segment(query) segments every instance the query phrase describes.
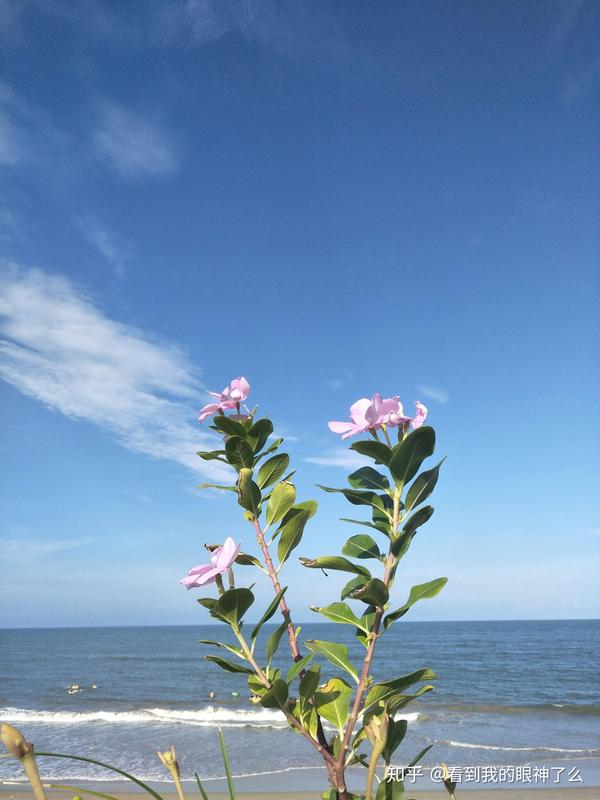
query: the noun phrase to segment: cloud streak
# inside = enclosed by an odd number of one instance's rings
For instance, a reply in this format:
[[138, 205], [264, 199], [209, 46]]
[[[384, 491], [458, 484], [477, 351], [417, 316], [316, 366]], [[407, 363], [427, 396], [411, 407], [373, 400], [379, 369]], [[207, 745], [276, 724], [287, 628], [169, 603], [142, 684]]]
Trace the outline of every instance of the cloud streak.
[[109, 318], [61, 276], [52, 276], [38, 269], [24, 270], [9, 264], [0, 278], [0, 376], [22, 392], [65, 416], [90, 422], [111, 434], [127, 449], [157, 459], [168, 459], [211, 478], [225, 478], [229, 468], [217, 462], [204, 462], [195, 455], [197, 449], [213, 449], [216, 439], [194, 423], [196, 407], [204, 400], [197, 373], [180, 349], [168, 344], [158, 343], [142, 331]]
[[117, 277], [123, 277], [127, 263], [131, 257], [132, 248], [125, 240], [110, 229], [95, 215], [89, 215], [79, 220], [79, 226], [84, 237], [103, 257], [109, 263]]
[[419, 385], [418, 389], [421, 394], [425, 397], [441, 404], [445, 404], [449, 402], [450, 396], [446, 390], [442, 388], [430, 385]]
[[179, 168], [179, 161], [177, 148], [166, 130], [158, 123], [112, 101], [104, 103], [101, 107], [99, 123], [93, 135], [93, 146], [98, 157], [124, 179], [134, 179], [172, 174]]
[[368, 459], [354, 452], [341, 447], [336, 447], [328, 450], [321, 456], [306, 457], [303, 461], [322, 466], [329, 466], [338, 467], [346, 469], [356, 469], [369, 463]]
[[0, 559], [7, 561], [15, 561], [24, 562], [34, 560], [41, 557], [45, 557], [91, 544], [94, 540], [90, 537], [50, 540], [34, 537], [13, 538], [9, 537], [0, 537]]

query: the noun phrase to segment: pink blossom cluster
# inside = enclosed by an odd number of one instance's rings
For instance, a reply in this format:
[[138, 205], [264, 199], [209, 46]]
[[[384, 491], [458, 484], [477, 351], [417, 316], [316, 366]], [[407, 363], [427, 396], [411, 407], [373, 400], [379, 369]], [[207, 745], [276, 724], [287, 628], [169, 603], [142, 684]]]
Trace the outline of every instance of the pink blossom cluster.
[[214, 402], [206, 405], [200, 410], [198, 419], [201, 423], [209, 416], [231, 409], [239, 409], [240, 403], [246, 400], [250, 392], [250, 385], [243, 375], [232, 380], [228, 386], [220, 393], [212, 392], [207, 392], [212, 396], [218, 398], [218, 402]]
[[399, 396], [385, 399], [377, 392], [371, 399], [361, 398], [350, 407], [350, 421], [345, 422], [339, 421], [332, 421], [327, 424], [332, 432], [342, 434], [342, 439], [346, 439], [357, 434], [386, 427], [395, 427], [401, 424], [410, 423], [413, 429], [420, 427], [426, 420], [428, 409], [420, 402], [416, 401], [416, 414], [412, 417], [405, 415]]

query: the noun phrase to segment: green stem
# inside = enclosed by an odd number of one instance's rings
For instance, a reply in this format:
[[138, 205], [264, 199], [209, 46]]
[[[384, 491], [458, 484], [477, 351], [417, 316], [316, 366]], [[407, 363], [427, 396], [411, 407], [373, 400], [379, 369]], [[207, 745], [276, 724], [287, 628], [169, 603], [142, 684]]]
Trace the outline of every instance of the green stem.
[[[366, 655], [364, 660], [352, 710], [346, 726], [337, 763], [339, 770], [343, 769], [349, 748], [350, 740], [360, 712], [376, 644], [379, 634], [380, 627], [384, 612], [384, 608], [378, 608], [375, 613], [370, 635], [370, 639]], [[391, 548], [391, 544], [396, 535], [398, 524], [400, 500], [400, 493], [397, 488], [394, 493], [393, 504], [393, 512], [391, 526], [390, 547], [387, 555], [383, 579], [384, 584], [389, 587], [393, 575], [394, 559]]]
[[373, 794], [373, 785], [376, 773], [377, 764], [385, 746], [383, 742], [374, 745], [369, 763], [367, 779], [365, 800], [372, 800]]

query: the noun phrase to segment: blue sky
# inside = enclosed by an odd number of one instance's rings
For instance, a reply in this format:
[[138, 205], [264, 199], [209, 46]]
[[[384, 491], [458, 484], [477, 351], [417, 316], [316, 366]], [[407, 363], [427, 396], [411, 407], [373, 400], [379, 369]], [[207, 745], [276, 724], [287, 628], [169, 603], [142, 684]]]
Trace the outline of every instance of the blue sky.
[[[192, 623], [207, 618], [176, 580], [202, 558], [202, 543], [232, 535], [251, 551], [252, 538], [230, 498], [195, 491], [198, 480], [214, 477], [214, 468], [193, 455], [211, 440], [194, 419], [207, 394], [241, 373], [252, 383], [252, 397], [284, 433], [298, 473], [299, 496], [320, 500], [320, 515], [309, 524], [299, 555], [334, 553], [354, 529], [336, 520], [350, 510], [338, 496], [320, 493], [315, 483], [340, 485], [353, 463], [326, 421], [344, 418], [352, 401], [377, 391], [427, 403], [446, 462], [435, 497], [436, 515], [418, 535], [395, 589], [399, 600], [412, 584], [448, 574], [445, 592], [411, 612], [414, 619], [594, 617], [599, 612], [600, 516], [598, 505], [598, 279], [600, 8], [594, 2], [443, 3], [213, 2], [133, 3], [0, 1], [0, 245], [2, 253], [0, 314], [3, 436], [0, 626]], [[311, 618], [307, 605], [334, 599], [338, 579], [322, 580], [291, 562], [289, 598], [299, 620]]]

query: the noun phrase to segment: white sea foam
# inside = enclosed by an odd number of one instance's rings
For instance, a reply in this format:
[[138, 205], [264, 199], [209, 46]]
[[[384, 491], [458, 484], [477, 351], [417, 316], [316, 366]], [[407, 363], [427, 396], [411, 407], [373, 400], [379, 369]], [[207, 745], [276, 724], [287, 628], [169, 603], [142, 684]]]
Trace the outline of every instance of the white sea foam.
[[[202, 709], [192, 710], [157, 708], [147, 708], [131, 711], [105, 711], [101, 710], [85, 712], [34, 710], [8, 707], [0, 708], [0, 720], [12, 723], [33, 723], [57, 725], [99, 723], [122, 724], [178, 724], [192, 726], [213, 727], [217, 726], [228, 727], [288, 727], [284, 715], [280, 711], [257, 707], [247, 708], [226, 708], [215, 706], [208, 706]], [[399, 714], [396, 718], [414, 722], [419, 716], [418, 712]]]
[[519, 747], [517, 746], [511, 747], [492, 745], [477, 744], [452, 740], [437, 740], [438, 744], [471, 749], [477, 749], [495, 751], [518, 752], [537, 752], [574, 753], [595, 753], [599, 751], [593, 748], [589, 749], [569, 749], [546, 746]]
[[165, 709], [161, 708], [148, 708], [131, 711], [96, 711], [84, 712], [33, 710], [7, 707], [0, 709], [0, 720], [12, 723], [35, 723], [61, 725], [66, 724], [84, 724], [97, 722], [116, 724], [178, 724], [194, 726], [220, 726], [231, 727], [254, 726], [285, 726], [285, 719], [281, 711], [260, 708], [242, 709], [209, 706], [202, 709], [194, 710]]

